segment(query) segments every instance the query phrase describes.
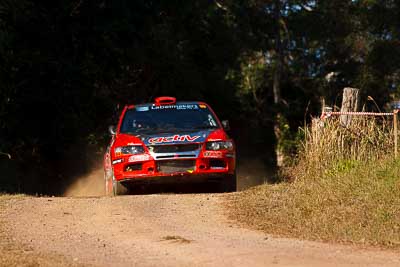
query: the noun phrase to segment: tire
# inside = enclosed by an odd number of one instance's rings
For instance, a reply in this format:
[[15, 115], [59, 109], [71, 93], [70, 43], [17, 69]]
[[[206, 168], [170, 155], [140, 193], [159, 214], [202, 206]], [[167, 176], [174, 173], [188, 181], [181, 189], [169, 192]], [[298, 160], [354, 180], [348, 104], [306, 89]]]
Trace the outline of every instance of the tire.
[[237, 190], [237, 183], [236, 174], [231, 174], [233, 175], [228, 175], [225, 177], [223, 179], [220, 184], [220, 191], [223, 192], [227, 193], [232, 192], [236, 192]]
[[113, 187], [112, 176], [113, 178], [112, 172], [108, 172], [106, 171], [104, 172], [104, 176], [105, 194], [107, 196], [112, 196], [113, 194]]
[[122, 184], [123, 183], [117, 181], [113, 175], [112, 181], [113, 185], [112, 196], [126, 195], [128, 192], [128, 188]]

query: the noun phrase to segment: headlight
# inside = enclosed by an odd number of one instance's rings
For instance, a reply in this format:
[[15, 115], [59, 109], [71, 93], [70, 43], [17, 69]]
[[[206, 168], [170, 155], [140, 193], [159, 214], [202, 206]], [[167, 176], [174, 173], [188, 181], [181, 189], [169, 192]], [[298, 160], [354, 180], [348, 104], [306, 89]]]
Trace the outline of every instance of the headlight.
[[233, 143], [230, 141], [218, 141], [214, 142], [210, 142], [206, 143], [206, 150], [215, 150], [213, 151], [220, 150], [233, 150]]
[[144, 149], [143, 146], [125, 146], [123, 147], [119, 147], [115, 148], [115, 154], [116, 156], [127, 155], [143, 154], [144, 153]]

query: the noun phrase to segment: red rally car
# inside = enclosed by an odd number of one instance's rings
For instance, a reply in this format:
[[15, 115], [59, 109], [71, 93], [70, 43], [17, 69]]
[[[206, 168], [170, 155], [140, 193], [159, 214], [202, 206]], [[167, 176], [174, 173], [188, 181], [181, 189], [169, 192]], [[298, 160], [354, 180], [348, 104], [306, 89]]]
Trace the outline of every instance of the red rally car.
[[157, 97], [154, 103], [126, 106], [123, 110], [119, 120], [117, 128], [110, 127], [112, 138], [104, 157], [105, 186], [107, 195], [120, 195], [129, 192], [129, 188], [135, 184], [150, 183], [168, 183], [185, 182], [189, 183], [202, 182], [219, 182], [221, 191], [226, 192], [236, 191], [236, 159], [235, 144], [225, 131], [229, 126], [226, 120], [221, 123], [211, 108], [204, 102], [178, 102], [172, 97]]

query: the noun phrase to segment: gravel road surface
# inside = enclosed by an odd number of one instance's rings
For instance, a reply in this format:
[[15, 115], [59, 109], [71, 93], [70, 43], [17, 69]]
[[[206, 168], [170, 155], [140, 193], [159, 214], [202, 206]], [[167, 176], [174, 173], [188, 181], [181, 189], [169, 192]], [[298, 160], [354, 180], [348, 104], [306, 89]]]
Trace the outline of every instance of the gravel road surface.
[[167, 194], [163, 195], [149, 195], [113, 197], [75, 198], [40, 198], [28, 197], [10, 198], [2, 201], [0, 216], [3, 239], [9, 241], [0, 246], [1, 255], [7, 255], [7, 246], [16, 244], [33, 257], [40, 255], [41, 260], [35, 261], [36, 265], [49, 266], [55, 265], [62, 266], [400, 266], [400, 255], [394, 252], [304, 241], [274, 238], [261, 232], [242, 228], [226, 218], [225, 199], [223, 194]]

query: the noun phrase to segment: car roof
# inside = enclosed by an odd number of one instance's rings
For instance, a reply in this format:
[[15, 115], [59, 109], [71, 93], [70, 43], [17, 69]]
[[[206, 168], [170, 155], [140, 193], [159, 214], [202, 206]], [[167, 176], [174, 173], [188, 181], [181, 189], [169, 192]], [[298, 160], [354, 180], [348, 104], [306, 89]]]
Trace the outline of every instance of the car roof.
[[[176, 103], [172, 104], [165, 104], [165, 106], [169, 106], [182, 105], [197, 105], [201, 104], [206, 105], [206, 103], [197, 101], [177, 101]], [[152, 103], [148, 103], [133, 105], [136, 107], [141, 107], [157, 105], [154, 102]]]

